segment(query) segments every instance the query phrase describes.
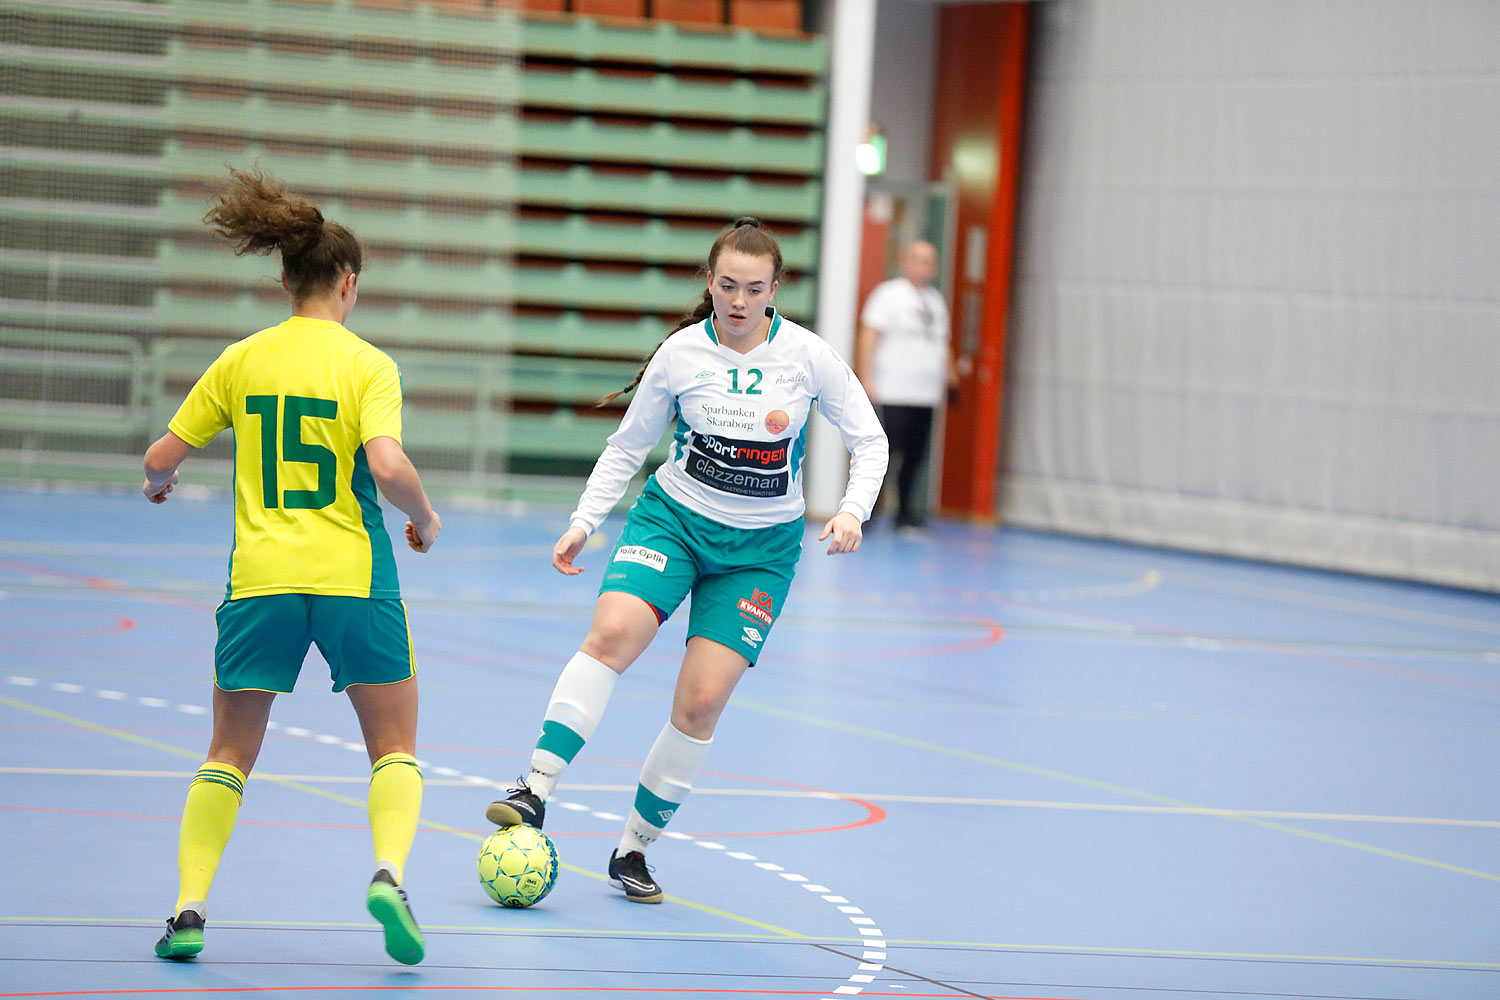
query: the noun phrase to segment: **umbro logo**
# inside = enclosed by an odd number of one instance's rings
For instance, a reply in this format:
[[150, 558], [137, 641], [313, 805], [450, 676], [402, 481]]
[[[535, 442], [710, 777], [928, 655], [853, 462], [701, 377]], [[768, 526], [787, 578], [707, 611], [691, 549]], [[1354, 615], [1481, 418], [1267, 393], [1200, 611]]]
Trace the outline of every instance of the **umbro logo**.
[[756, 628], [745, 626], [743, 629], [743, 640], [755, 647], [764, 639], [762, 633]]
[[714, 376], [715, 372], [708, 370], [702, 370], [694, 378], [698, 380], [702, 380], [710, 378]]

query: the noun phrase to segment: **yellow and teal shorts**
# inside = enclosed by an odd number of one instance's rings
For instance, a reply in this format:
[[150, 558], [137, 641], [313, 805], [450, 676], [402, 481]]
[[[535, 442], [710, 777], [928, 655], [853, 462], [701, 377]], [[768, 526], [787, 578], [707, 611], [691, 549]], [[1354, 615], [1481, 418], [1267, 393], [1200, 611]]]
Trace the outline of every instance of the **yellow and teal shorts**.
[[355, 684], [381, 685], [401, 682], [415, 675], [416, 667], [405, 606], [402, 600], [293, 593], [242, 598], [221, 603], [215, 613], [218, 635], [215, 650], [215, 685], [227, 692], [250, 689], [291, 693], [310, 647], [315, 643], [328, 664], [335, 693]]

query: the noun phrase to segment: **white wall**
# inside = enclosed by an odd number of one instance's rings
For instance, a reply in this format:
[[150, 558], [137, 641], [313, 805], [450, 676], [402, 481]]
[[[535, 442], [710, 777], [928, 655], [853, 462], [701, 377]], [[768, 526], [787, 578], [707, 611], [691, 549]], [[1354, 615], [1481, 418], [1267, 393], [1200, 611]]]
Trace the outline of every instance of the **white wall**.
[[888, 164], [883, 180], [898, 184], [926, 184], [931, 136], [931, 125], [936, 81], [937, 3], [907, 0], [878, 0], [876, 7], [875, 48], [871, 94], [871, 118], [880, 125], [888, 141]]
[[1500, 4], [1471, 0], [1058, 0], [1035, 6], [1001, 477], [1002, 517], [1009, 523], [1500, 590]]

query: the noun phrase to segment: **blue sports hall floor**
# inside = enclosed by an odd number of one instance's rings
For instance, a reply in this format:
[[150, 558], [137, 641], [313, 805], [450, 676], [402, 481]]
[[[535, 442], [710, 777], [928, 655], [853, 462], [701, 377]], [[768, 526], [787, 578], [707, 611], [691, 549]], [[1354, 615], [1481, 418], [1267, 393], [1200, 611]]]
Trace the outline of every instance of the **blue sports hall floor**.
[[369, 771], [352, 711], [312, 652], [296, 693], [281, 698], [212, 894], [205, 951], [192, 963], [163, 963], [150, 950], [175, 897], [175, 834], [188, 779], [208, 746], [213, 609], [222, 590], [231, 520], [226, 499], [182, 497], [156, 508], [133, 496], [0, 489], [0, 624], [5, 659], [0, 674], [0, 996], [343, 997], [615, 994], [691, 998], [981, 997], [1044, 1000], [1189, 1000], [1243, 997], [1458, 1000], [1500, 997], [1500, 597], [1014, 531], [942, 523], [920, 538], [874, 530], [857, 556], [828, 558], [809, 533], [799, 574], [764, 655], [727, 709], [699, 786], [650, 857], [669, 899], [661, 906], [632, 905], [603, 882], [602, 867], [631, 804], [640, 762], [666, 715], [683, 636], [676, 617], [619, 686], [599, 732], [564, 779], [547, 817], [565, 866], [554, 892], [532, 910], [502, 910], [482, 895], [474, 870], [486, 802], [522, 770], [555, 675], [584, 635], [613, 521], [584, 555], [585, 575], [565, 580], [548, 563], [564, 510], [444, 511], [444, 535], [431, 555], [398, 554], [420, 665], [425, 804], [406, 882], [427, 937], [427, 960], [413, 969], [390, 962], [362, 903], [372, 861], [363, 800]]

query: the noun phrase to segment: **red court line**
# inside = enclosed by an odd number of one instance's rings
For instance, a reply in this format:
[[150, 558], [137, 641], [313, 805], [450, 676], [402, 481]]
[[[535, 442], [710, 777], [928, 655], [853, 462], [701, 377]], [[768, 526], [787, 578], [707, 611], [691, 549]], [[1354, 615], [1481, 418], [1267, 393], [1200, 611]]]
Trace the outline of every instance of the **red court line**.
[[855, 803], [866, 810], [866, 816], [860, 820], [840, 825], [800, 830], [793, 830], [729, 833], [694, 834], [697, 838], [726, 839], [733, 838], [831, 833], [863, 827], [884, 821], [889, 816], [884, 809], [873, 803], [826, 789], [804, 785], [780, 779], [712, 770], [706, 770], [701, 773], [755, 783], [826, 794], [840, 801]]
[[[822, 834], [854, 829], [880, 822], [887, 818], [886, 811], [871, 803], [853, 799], [844, 800], [856, 802], [872, 812], [864, 818], [847, 824], [834, 826], [792, 830], [709, 833], [692, 833], [693, 838], [701, 840], [715, 840]], [[549, 829], [548, 834], [554, 838], [582, 838], [607, 837], [618, 838], [618, 832], [554, 832]]]
[[979, 650], [996, 644], [1004, 638], [1005, 631], [1003, 626], [988, 618], [958, 620], [956, 624], [972, 624], [987, 629], [986, 635], [979, 638], [960, 642], [908, 647], [872, 649], [851, 649], [830, 652], [808, 653], [785, 652], [776, 654], [776, 661], [809, 662], [858, 661], [943, 656]]
[[[768, 785], [826, 794], [832, 800], [854, 803], [866, 810], [865, 817], [849, 823], [817, 828], [747, 832], [697, 833], [692, 835], [701, 839], [719, 839], [819, 834], [855, 829], [884, 821], [888, 816], [886, 810], [876, 804], [831, 790], [773, 778], [742, 774], [705, 768], [700, 773], [705, 776], [723, 777], [755, 784]], [[494, 748], [449, 744], [431, 744], [424, 742], [421, 748], [423, 752], [485, 753], [516, 757], [528, 756], [531, 751], [498, 750]], [[639, 769], [641, 762], [589, 756], [589, 762]], [[594, 837], [617, 836], [613, 833], [567, 832], [547, 831], [554, 837]], [[289, 739], [308, 739], [305, 737], [282, 737]], [[268, 734], [268, 737], [281, 737], [281, 734]], [[124, 730], [132, 733], [139, 730]]]
[[[886, 818], [886, 812], [878, 806], [858, 800], [846, 799], [866, 807], [871, 813], [861, 820], [839, 826], [783, 831], [694, 834], [696, 839], [722, 839], [828, 833], [857, 828], [879, 822]], [[0, 810], [134, 820], [180, 822], [181, 816], [170, 816], [17, 805], [0, 802]], [[278, 828], [350, 830], [366, 830], [368, 825], [241, 819], [237, 825]], [[617, 832], [573, 832], [549, 831], [549, 835], [557, 839], [570, 838], [617, 837]], [[492, 831], [487, 828], [482, 830], [464, 831], [482, 836]]]
[[998, 598], [998, 603], [1147, 630], [1159, 637], [1199, 638], [1220, 644], [1223, 648], [1243, 652], [1263, 653], [1307, 661], [1319, 662], [1348, 670], [1430, 684], [1490, 692], [1500, 692], [1500, 684], [1488, 681], [1451, 674], [1402, 666], [1373, 659], [1324, 651], [1301, 644], [1285, 645], [1277, 642], [1242, 636], [1208, 634], [1144, 619], [1098, 614], [1057, 605]]
[[[76, 734], [81, 730], [79, 726], [71, 724], [18, 724], [0, 725], [0, 732], [35, 733], [63, 733]], [[157, 727], [133, 728], [115, 727], [118, 731], [135, 735], [201, 736], [210, 729], [206, 725], [199, 728], [169, 728]]]
[[[168, 816], [29, 806], [0, 803], [0, 810], [82, 816], [98, 818], [118, 818], [123, 819], [180, 822], [182, 816]], [[237, 825], [246, 826], [349, 830], [368, 830], [368, 825], [341, 824], [239, 819]]]
[[0, 558], [0, 569], [11, 570], [20, 570], [34, 575], [53, 578], [58, 581], [92, 589], [122, 593], [143, 599], [182, 607], [199, 608], [213, 608], [217, 605], [193, 599], [149, 590], [106, 577], [79, 574], [36, 563], [10, 558]]
[[[0, 994], [0, 998], [17, 998], [71, 996], [180, 995], [276, 992], [319, 992], [342, 991], [389, 992], [420, 990], [434, 992], [534, 992], [538, 993], [581, 992], [736, 995], [743, 996], [826, 996], [831, 990], [757, 990], [700, 988], [570, 986], [445, 986], [413, 985], [349, 986], [223, 987], [199, 987], [189, 988], [29, 992]], [[971, 993], [953, 993], [878, 992], [865, 990], [863, 996], [944, 998], [976, 995]], [[1078, 997], [1018, 996], [987, 996], [982, 1000], [1089, 1000]]]
[[92, 636], [112, 636], [131, 631], [136, 628], [136, 621], [127, 615], [112, 615], [116, 620], [114, 624], [62, 629], [30, 629], [7, 636], [7, 642], [22, 642], [36, 640], [48, 640], [62, 638], [78, 638]]

